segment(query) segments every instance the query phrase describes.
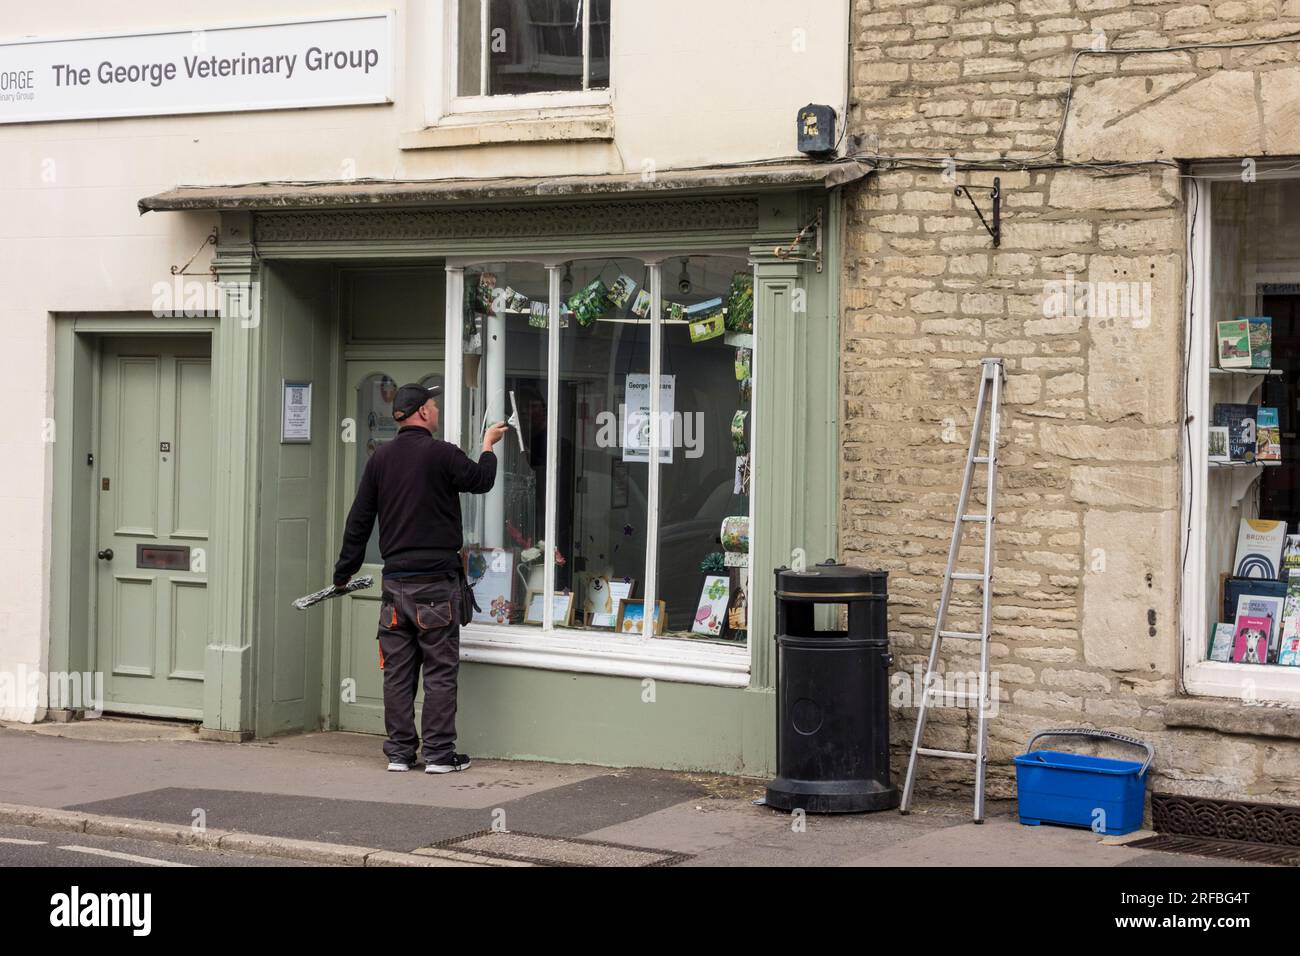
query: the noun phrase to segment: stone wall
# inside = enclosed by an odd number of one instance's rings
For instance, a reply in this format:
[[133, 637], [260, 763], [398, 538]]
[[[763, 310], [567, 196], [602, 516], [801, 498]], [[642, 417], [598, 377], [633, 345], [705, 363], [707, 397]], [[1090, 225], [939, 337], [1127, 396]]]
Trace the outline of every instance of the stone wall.
[[[1004, 356], [1007, 372], [1000, 467], [992, 655], [1000, 708], [990, 727], [990, 794], [1013, 795], [1011, 761], [1036, 729], [1091, 724], [1151, 739], [1158, 748], [1156, 789], [1189, 794], [1300, 803], [1300, 742], [1248, 717], [1230, 734], [1217, 730], [1214, 707], [1244, 711], [1242, 701], [1210, 702], [1206, 728], [1175, 726], [1165, 712], [1179, 693], [1185, 218], [1184, 179], [1172, 160], [1300, 153], [1300, 43], [1161, 53], [1075, 53], [1227, 42], [1300, 33], [1300, 0], [1225, 0], [1209, 4], [1084, 0], [942, 4], [923, 0], [858, 0], [854, 6], [850, 150], [885, 157], [879, 171], [849, 192], [843, 290], [842, 559], [891, 571], [891, 636], [899, 670], [909, 678], [928, 650], [983, 356]], [[974, 721], [965, 709], [939, 708], [929, 724], [928, 746], [973, 750]], [[1107, 307], [1052, 308], [1065, 282], [1110, 283], [1090, 289], [1139, 290], [1141, 297]], [[989, 185], [997, 174], [1003, 191], [1003, 239], [997, 250], [956, 183], [970, 186], [987, 219]], [[927, 760], [919, 794], [971, 780], [969, 763]], [[951, 626], [978, 631], [979, 593], [974, 585], [958, 584]], [[894, 711], [895, 768], [903, 770], [915, 710]], [[974, 646], [949, 642], [948, 669], [975, 672]], [[968, 534], [961, 567], [977, 570], [982, 552], [978, 532]], [[1008, 158], [1019, 161], [997, 171], [973, 167]]]

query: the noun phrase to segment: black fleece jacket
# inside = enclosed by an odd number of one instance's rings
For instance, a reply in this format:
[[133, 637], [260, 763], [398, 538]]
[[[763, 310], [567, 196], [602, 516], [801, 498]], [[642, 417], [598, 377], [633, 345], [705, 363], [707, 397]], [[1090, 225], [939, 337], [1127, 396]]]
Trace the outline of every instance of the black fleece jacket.
[[341, 586], [360, 568], [376, 515], [379, 522], [379, 547], [384, 560], [383, 573], [453, 570], [456, 564], [451, 560], [464, 543], [459, 493], [483, 494], [494, 486], [498, 461], [493, 451], [483, 452], [477, 464], [456, 446], [436, 438], [419, 426], [409, 425], [400, 429], [396, 437], [380, 446], [368, 460], [347, 520], [339, 558], [334, 570], [334, 584]]

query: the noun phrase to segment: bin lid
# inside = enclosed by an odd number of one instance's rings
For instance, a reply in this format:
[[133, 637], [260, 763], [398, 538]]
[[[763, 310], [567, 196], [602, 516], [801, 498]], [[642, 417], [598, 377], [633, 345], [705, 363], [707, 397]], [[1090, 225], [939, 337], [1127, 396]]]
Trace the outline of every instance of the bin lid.
[[823, 600], [829, 602], [886, 597], [888, 571], [864, 569], [838, 563], [831, 559], [800, 571], [783, 567], [776, 569], [776, 597], [786, 599]]

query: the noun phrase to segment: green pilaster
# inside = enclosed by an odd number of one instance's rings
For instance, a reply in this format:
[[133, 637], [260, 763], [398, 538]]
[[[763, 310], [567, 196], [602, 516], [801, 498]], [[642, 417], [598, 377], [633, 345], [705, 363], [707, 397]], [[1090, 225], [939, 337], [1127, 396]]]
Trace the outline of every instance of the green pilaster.
[[[751, 647], [752, 651], [751, 689], [775, 687], [775, 612], [773, 568], [803, 560], [810, 564], [835, 556], [838, 380], [838, 312], [834, 279], [838, 253], [833, 238], [840, 219], [831, 213], [838, 194], [825, 192], [810, 195], [797, 203], [793, 197], [753, 243], [750, 254], [756, 268], [755, 304], [760, 321], [755, 358], [755, 527], [752, 539]], [[817, 272], [815, 263], [778, 257], [774, 249], [787, 243], [821, 206], [823, 210], [823, 272]]]
[[213, 344], [213, 395], [216, 439], [210, 567], [211, 631], [206, 653], [204, 708], [204, 729], [222, 737], [253, 734], [254, 676], [252, 642], [256, 608], [259, 555], [255, 547], [258, 461], [257, 426], [261, 416], [259, 380], [262, 307], [258, 263], [251, 241], [249, 215], [223, 216], [220, 241], [214, 263], [222, 289], [222, 314]]

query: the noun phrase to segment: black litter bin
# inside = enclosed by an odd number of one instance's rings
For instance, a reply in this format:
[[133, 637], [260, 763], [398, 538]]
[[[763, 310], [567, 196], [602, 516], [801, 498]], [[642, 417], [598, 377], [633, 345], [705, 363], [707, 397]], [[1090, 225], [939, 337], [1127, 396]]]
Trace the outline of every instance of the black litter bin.
[[[777, 672], [777, 776], [767, 787], [765, 804], [780, 809], [822, 813], [855, 812], [891, 809], [899, 805], [899, 790], [890, 783], [888, 692], [890, 658], [887, 633], [887, 572], [862, 570], [830, 561], [802, 571], [776, 570]], [[814, 609], [819, 605], [847, 605], [847, 630], [815, 630]]]

